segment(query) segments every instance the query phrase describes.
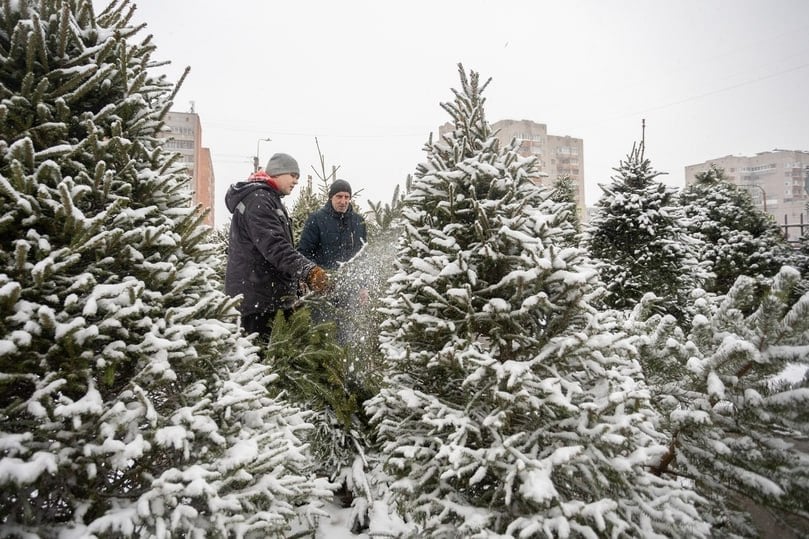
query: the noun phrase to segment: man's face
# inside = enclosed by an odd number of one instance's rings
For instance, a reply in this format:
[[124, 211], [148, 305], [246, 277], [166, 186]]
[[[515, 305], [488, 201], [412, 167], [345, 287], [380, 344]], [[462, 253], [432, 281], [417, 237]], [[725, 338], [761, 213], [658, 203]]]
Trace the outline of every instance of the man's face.
[[331, 202], [332, 206], [336, 212], [341, 213], [345, 213], [347, 210], [351, 200], [351, 194], [347, 192], [339, 192], [332, 195]]
[[282, 195], [289, 195], [297, 184], [299, 179], [299, 173], [284, 173], [274, 178]]

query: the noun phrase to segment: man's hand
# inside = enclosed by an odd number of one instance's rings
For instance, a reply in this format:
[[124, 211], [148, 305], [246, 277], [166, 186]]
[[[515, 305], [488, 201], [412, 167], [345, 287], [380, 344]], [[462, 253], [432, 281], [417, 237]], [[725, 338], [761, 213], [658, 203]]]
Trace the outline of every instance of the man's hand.
[[319, 293], [323, 293], [329, 290], [330, 286], [328, 275], [324, 269], [319, 266], [315, 266], [310, 271], [306, 278], [306, 282], [310, 289]]

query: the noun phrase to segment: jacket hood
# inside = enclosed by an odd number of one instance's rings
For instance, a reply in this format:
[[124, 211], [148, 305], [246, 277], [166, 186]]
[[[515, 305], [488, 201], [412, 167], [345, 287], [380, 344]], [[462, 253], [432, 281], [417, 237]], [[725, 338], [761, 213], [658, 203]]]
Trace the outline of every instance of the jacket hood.
[[259, 189], [266, 189], [275, 192], [277, 192], [265, 183], [258, 181], [241, 181], [230, 185], [227, 192], [226, 191], [225, 200], [226, 206], [230, 213], [233, 213], [240, 202], [251, 193]]

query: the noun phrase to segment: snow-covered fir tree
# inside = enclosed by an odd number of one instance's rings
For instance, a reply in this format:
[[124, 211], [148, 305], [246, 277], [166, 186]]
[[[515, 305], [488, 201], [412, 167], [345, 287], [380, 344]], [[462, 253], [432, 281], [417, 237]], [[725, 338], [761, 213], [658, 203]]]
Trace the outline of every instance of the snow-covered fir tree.
[[576, 201], [576, 186], [572, 178], [568, 175], [561, 175], [553, 183], [552, 188], [551, 199], [564, 205], [566, 211], [568, 211], [568, 218], [578, 232], [581, 228]]
[[[347, 388], [361, 403], [378, 393], [384, 373], [384, 359], [379, 351], [379, 329], [386, 317], [377, 307], [384, 301], [386, 282], [395, 272], [394, 262], [398, 237], [401, 233], [401, 215], [405, 196], [397, 184], [389, 203], [369, 201], [368, 228], [368, 243], [352, 261], [348, 272], [338, 272], [337, 281], [347, 279], [368, 289], [368, 303], [353, 310], [341, 309], [339, 316], [350, 316], [353, 327], [352, 334], [345, 347], [348, 366], [345, 379]], [[381, 469], [379, 444], [375, 443], [374, 429], [370, 426], [363, 406], [357, 415], [358, 419], [350, 433], [357, 448], [351, 467], [344, 467], [336, 481], [345, 483], [347, 493], [353, 498], [350, 524], [355, 531], [367, 526], [376, 507], [385, 508], [389, 481], [386, 473]], [[404, 192], [409, 194], [412, 178], [409, 174], [404, 184]], [[374, 533], [390, 531], [376, 529]]]
[[177, 154], [166, 153], [158, 136], [171, 103], [173, 84], [152, 75], [154, 43], [136, 38], [142, 27], [129, 23], [135, 7], [127, 1], [115, 2], [97, 16], [90, 0], [2, 0], [0, 23], [0, 350], [0, 537], [284, 537], [298, 516], [314, 515], [323, 490], [308, 471], [311, 459], [299, 437], [309, 426], [295, 409], [265, 390], [273, 375], [259, 362], [256, 348], [239, 333], [234, 300], [225, 296], [212, 265], [216, 259], [200, 211], [189, 206], [186, 185], [190, 180]]
[[315, 190], [310, 175], [299, 192], [290, 215], [293, 225], [293, 238], [299, 238], [307, 218], [313, 213], [321, 208], [324, 204], [327, 198], [328, 186], [321, 186], [319, 190]]
[[404, 193], [398, 184], [394, 189], [390, 203], [384, 203], [381, 201], [369, 201], [368, 204], [370, 209], [368, 226], [369, 236], [379, 239], [383, 246], [391, 243], [395, 243], [400, 231], [402, 210], [404, 206], [404, 202], [406, 195], [410, 192], [413, 180], [412, 175], [408, 174], [404, 186]]
[[[629, 319], [630, 331], [637, 334], [641, 361], [670, 438], [669, 450], [654, 468], [656, 474], [689, 478], [701, 494], [711, 499], [710, 510], [716, 515], [715, 536], [765, 536], [770, 537], [805, 536], [809, 526], [809, 415], [806, 404], [809, 394], [809, 293], [796, 299], [795, 289], [801, 277], [794, 268], [786, 266], [772, 279], [740, 277], [724, 297], [701, 293], [695, 301], [693, 327], [686, 335], [671, 316], [651, 315], [644, 300], [640, 302]], [[774, 518], [754, 529], [748, 513], [754, 507], [771, 511]]]
[[379, 339], [391, 372], [384, 387], [366, 406], [379, 433], [387, 470], [394, 476], [392, 501], [403, 516], [415, 524], [418, 537], [529, 537], [546, 536], [617, 537], [708, 536], [709, 528], [700, 515], [701, 498], [675, 481], [649, 473], [648, 465], [667, 450], [654, 427], [655, 415], [638, 366], [611, 316], [598, 313], [589, 302], [599, 291], [598, 274], [580, 248], [568, 246], [575, 231], [559, 205], [529, 179], [535, 171], [534, 158], [520, 158], [516, 143], [501, 148], [484, 116], [484, 100], [478, 74], [460, 69], [461, 87], [453, 102], [441, 104], [455, 123], [452, 132], [426, 145], [427, 161], [419, 166], [404, 212], [404, 230], [384, 312], [388, 317]]
[[[334, 322], [312, 325], [307, 308], [301, 309], [287, 321], [279, 320], [267, 353], [268, 362], [280, 376], [277, 387], [287, 392], [290, 399], [313, 411], [309, 421], [315, 426], [305, 438], [310, 444], [319, 470], [340, 488], [335, 492], [337, 500], [352, 508], [347, 520], [348, 528], [357, 531], [368, 527], [373, 506], [385, 496], [387, 483], [378, 470], [379, 455], [362, 403], [378, 392], [383, 372], [383, 362], [378, 350], [378, 335], [383, 316], [373, 306], [378, 304], [384, 292], [384, 282], [394, 273], [393, 263], [404, 197], [397, 186], [389, 204], [370, 202], [371, 211], [368, 242], [356, 256], [330, 273], [337, 292], [343, 299], [335, 304], [330, 293], [323, 296], [306, 295], [301, 305], [318, 311], [326, 320], [339, 320], [342, 326], [341, 346], [336, 346]], [[345, 306], [345, 287], [352, 289], [367, 288], [369, 298], [366, 304]], [[319, 209], [326, 202], [329, 184], [323, 180], [318, 203], [311, 210]], [[404, 187], [409, 190], [410, 177]]]
[[625, 160], [621, 161], [610, 184], [600, 186], [604, 193], [596, 205], [596, 211], [587, 228], [587, 244], [592, 256], [600, 262], [599, 271], [608, 291], [603, 300], [607, 306], [618, 308], [633, 308], [647, 292], [654, 292], [658, 297], [658, 308], [683, 320], [689, 318], [683, 308], [688, 302], [688, 292], [699, 286], [705, 275], [696, 258], [697, 242], [688, 234], [687, 223], [682, 210], [677, 204], [676, 189], [665, 185], [656, 179], [661, 173], [655, 170], [644, 154], [644, 142], [635, 146]]
[[708, 262], [714, 275], [704, 286], [707, 291], [725, 294], [740, 275], [772, 277], [789, 259], [788, 250], [779, 227], [768, 215], [756, 208], [748, 192], [728, 182], [723, 169], [712, 164], [709, 169], [696, 175], [695, 181], [680, 194], [680, 202], [687, 218], [687, 227], [690, 234], [700, 240], [698, 256], [700, 261]]
[[214, 229], [209, 232], [208, 240], [212, 245], [215, 258], [212, 263], [220, 281], [224, 282], [227, 264], [227, 252], [229, 240], [229, 233], [230, 221], [229, 218], [226, 224]]
[[[320, 171], [314, 170], [318, 178], [317, 185], [313, 185], [312, 178], [309, 174], [305, 183], [299, 191], [294, 203], [290, 216], [292, 220], [293, 238], [299, 238], [308, 217], [317, 210], [321, 209], [328, 200], [328, 192], [331, 184], [337, 177], [338, 166], [333, 165], [328, 173], [325, 158], [320, 148], [319, 141], [315, 138], [317, 148], [320, 161]], [[358, 211], [359, 207], [356, 200], [352, 200], [354, 210]]]
[[[793, 252], [791, 260], [797, 269], [801, 272], [802, 278], [801, 282], [798, 287], [798, 292], [802, 294], [809, 292], [809, 230], [800, 237], [797, 245], [797, 249]], [[809, 214], [809, 203], [807, 206], [807, 214]]]

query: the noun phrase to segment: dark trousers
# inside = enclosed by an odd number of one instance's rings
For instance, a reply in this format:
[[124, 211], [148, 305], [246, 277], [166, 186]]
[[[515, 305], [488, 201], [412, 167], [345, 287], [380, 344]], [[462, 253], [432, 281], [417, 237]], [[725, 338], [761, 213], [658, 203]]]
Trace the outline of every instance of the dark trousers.
[[[272, 329], [272, 323], [276, 315], [277, 311], [266, 311], [268, 312], [255, 313], [248, 315], [242, 317], [241, 324], [247, 334], [258, 333], [260, 337], [269, 342]], [[283, 309], [285, 319], [289, 319], [293, 311], [292, 309]]]

